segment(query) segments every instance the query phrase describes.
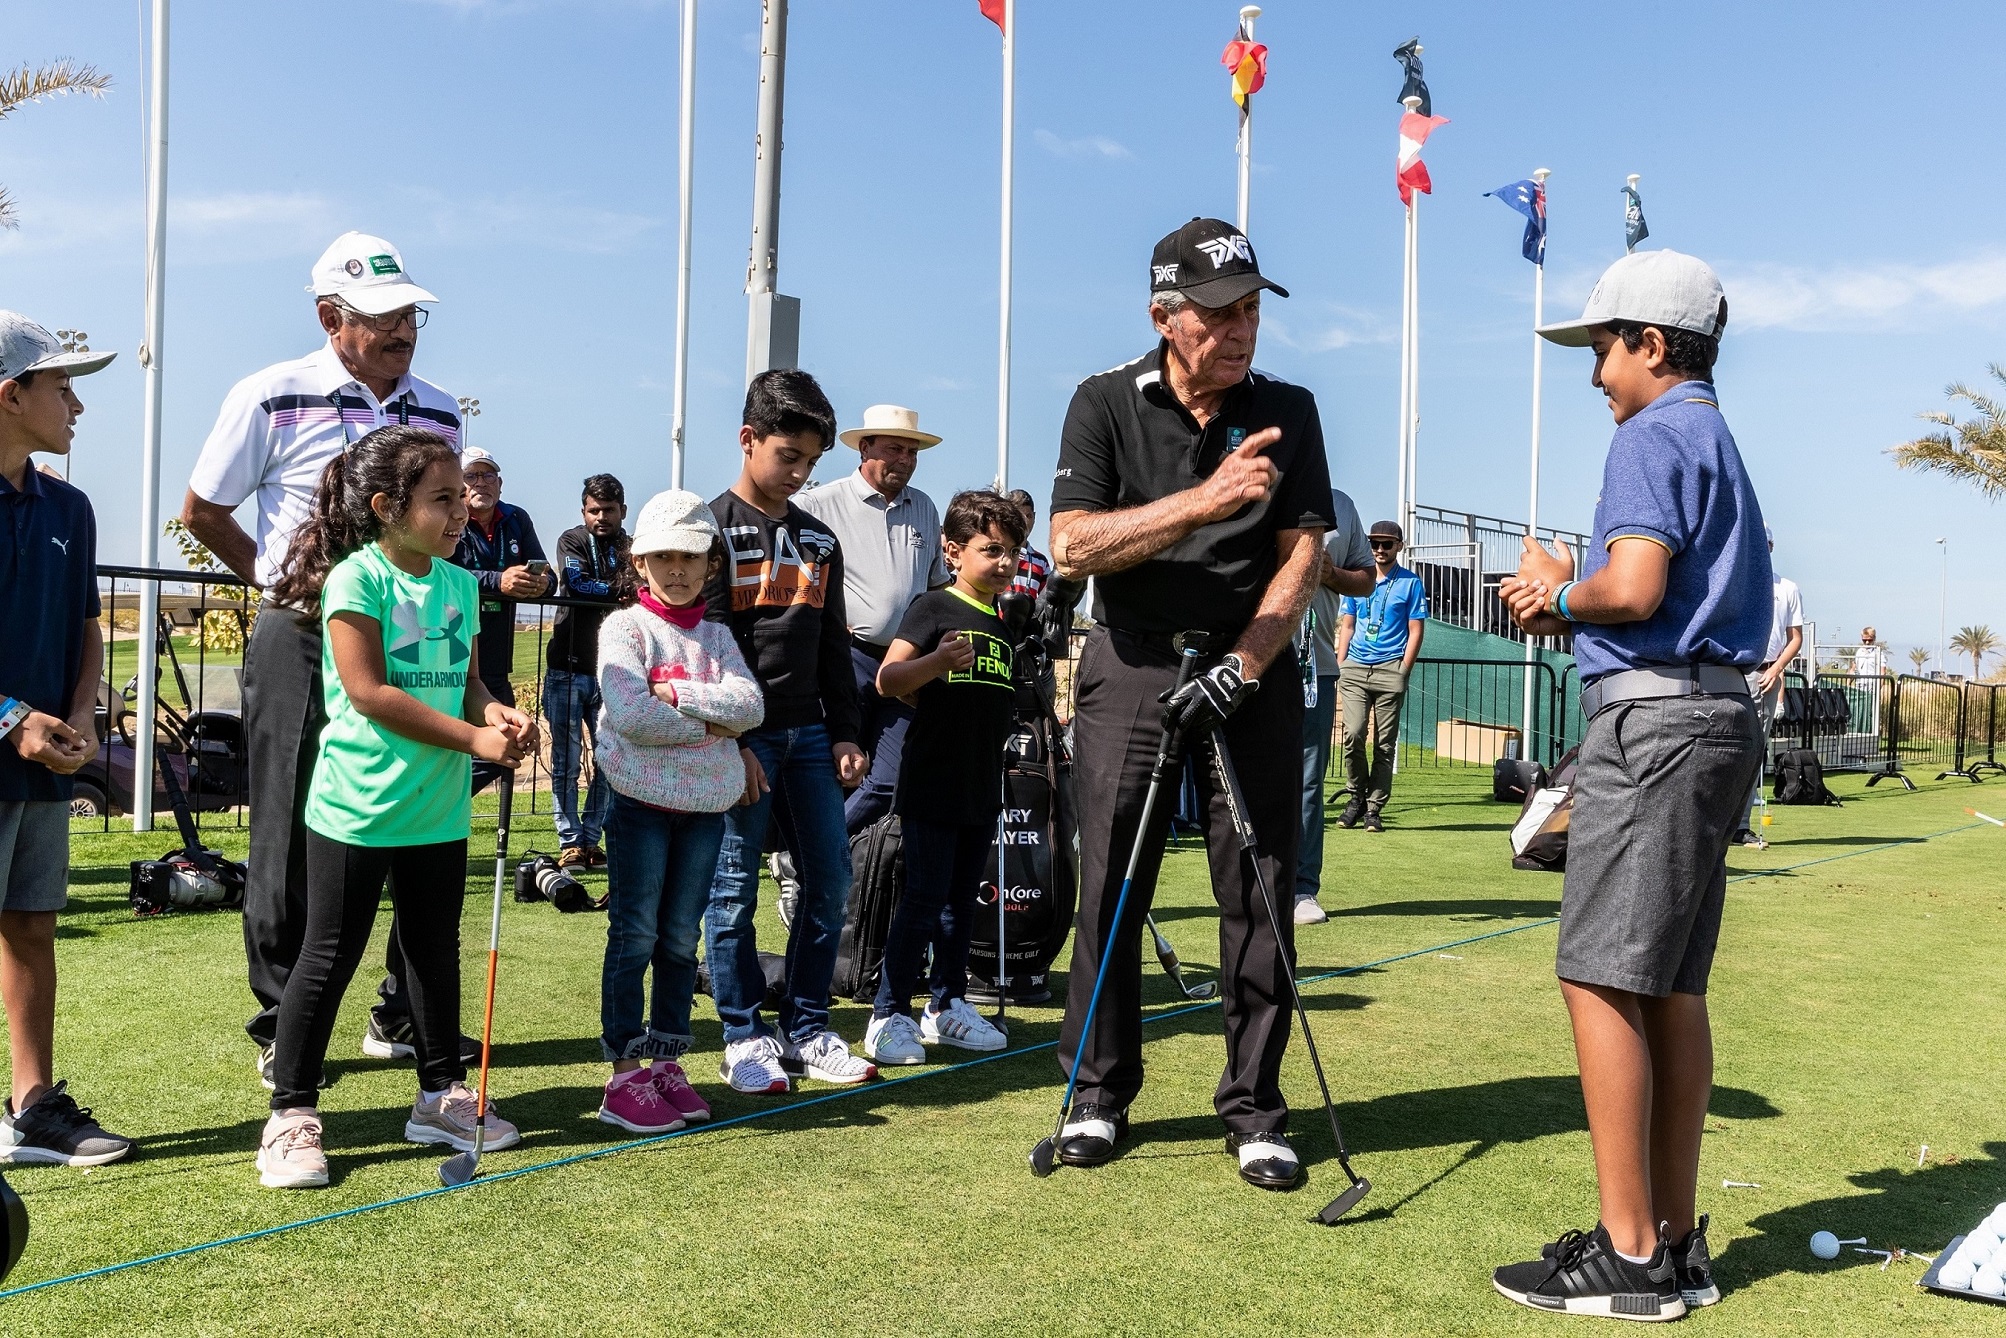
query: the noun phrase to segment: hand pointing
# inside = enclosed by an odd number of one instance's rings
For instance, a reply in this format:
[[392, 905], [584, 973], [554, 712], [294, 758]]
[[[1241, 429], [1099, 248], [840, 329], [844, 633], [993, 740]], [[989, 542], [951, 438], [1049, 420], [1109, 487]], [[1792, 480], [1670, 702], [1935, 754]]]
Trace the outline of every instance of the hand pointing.
[[1228, 518], [1250, 503], [1263, 501], [1272, 495], [1280, 480], [1279, 470], [1264, 454], [1265, 450], [1279, 440], [1282, 434], [1278, 427], [1270, 427], [1252, 435], [1222, 461], [1213, 474], [1199, 487], [1208, 523]]

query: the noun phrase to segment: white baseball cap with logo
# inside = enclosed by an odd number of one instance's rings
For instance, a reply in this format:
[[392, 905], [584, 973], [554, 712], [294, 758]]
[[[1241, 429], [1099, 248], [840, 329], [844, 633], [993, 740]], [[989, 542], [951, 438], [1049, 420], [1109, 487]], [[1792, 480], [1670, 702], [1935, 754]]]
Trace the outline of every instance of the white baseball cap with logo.
[[464, 473], [472, 472], [476, 465], [484, 464], [498, 475], [501, 473], [498, 460], [491, 453], [480, 447], [468, 446], [461, 453], [459, 459]]
[[1619, 320], [1719, 337], [1726, 320], [1724, 292], [1714, 269], [1695, 257], [1667, 249], [1628, 254], [1611, 265], [1596, 283], [1580, 319], [1540, 327], [1538, 333], [1554, 343], [1572, 347], [1589, 347], [1593, 329]]
[[709, 554], [721, 535], [714, 515], [700, 496], [686, 490], [668, 490], [656, 494], [643, 506], [637, 519], [630, 551], [636, 555], [671, 552], [698, 554]]
[[421, 302], [437, 302], [439, 298], [410, 279], [399, 251], [385, 239], [353, 230], [338, 237], [314, 264], [309, 291], [318, 297], [337, 297], [360, 313], [377, 317]]
[[115, 359], [116, 352], [65, 351], [60, 340], [43, 327], [18, 313], [0, 310], [0, 381], [13, 380], [28, 372], [59, 370], [75, 376], [98, 372]]

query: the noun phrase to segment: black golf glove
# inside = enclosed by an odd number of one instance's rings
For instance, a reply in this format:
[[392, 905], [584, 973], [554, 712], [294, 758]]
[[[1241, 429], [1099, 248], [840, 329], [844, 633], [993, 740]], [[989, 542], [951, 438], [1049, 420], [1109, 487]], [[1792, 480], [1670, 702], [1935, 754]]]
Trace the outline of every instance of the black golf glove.
[[1259, 683], [1243, 678], [1242, 664], [1238, 655], [1229, 655], [1218, 664], [1159, 698], [1166, 703], [1164, 722], [1173, 742], [1173, 751], [1180, 752], [1219, 726], [1245, 703], [1259, 688]]

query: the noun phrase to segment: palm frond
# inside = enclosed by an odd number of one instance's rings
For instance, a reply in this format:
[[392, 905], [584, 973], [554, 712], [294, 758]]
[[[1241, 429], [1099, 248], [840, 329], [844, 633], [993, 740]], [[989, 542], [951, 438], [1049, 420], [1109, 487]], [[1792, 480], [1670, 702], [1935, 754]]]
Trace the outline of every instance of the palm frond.
[[0, 229], [12, 230], [18, 228], [19, 222], [14, 200], [4, 187], [0, 187]]
[[78, 64], [66, 58], [38, 68], [25, 62], [19, 69], [0, 74], [0, 120], [21, 105], [51, 97], [72, 94], [102, 97], [112, 78], [88, 64]]
[[[1894, 446], [1888, 451], [1899, 468], [1935, 472], [1975, 486], [1990, 499], [2006, 498], [2006, 404], [1959, 382], [1946, 387], [1946, 398], [1972, 406], [1976, 414], [1961, 421], [1945, 410], [1931, 410], [1917, 415], [1925, 422], [1942, 429]], [[2006, 384], [2006, 368], [1996, 363], [1988, 369], [2002, 384]]]

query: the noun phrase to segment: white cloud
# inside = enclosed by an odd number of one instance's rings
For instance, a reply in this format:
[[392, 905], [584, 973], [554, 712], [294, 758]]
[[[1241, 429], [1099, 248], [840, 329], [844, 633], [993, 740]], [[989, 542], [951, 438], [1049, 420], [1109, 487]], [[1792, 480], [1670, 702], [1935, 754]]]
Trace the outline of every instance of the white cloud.
[[430, 217], [437, 237], [446, 243], [475, 243], [506, 239], [510, 247], [604, 254], [623, 252], [666, 223], [663, 219], [642, 214], [578, 204], [562, 198], [515, 195], [497, 198], [437, 198]]
[[1134, 156], [1131, 151], [1119, 142], [1103, 136], [1087, 136], [1071, 139], [1063, 138], [1049, 130], [1037, 129], [1034, 133], [1034, 140], [1042, 148], [1056, 156], [1070, 158], [1130, 159]]
[[1357, 308], [1327, 305], [1320, 314], [1310, 313], [1307, 323], [1298, 325], [1293, 318], [1277, 315], [1271, 306], [1263, 308], [1262, 334], [1288, 348], [1302, 353], [1325, 353], [1356, 346], [1394, 342], [1398, 329], [1388, 325], [1379, 313]]
[[1823, 268], [1763, 264], [1728, 268], [1722, 279], [1730, 302], [1730, 327], [1820, 331], [1903, 328], [1946, 313], [1974, 313], [2006, 305], [2006, 254], [1990, 253], [1929, 265], [1890, 263]]

